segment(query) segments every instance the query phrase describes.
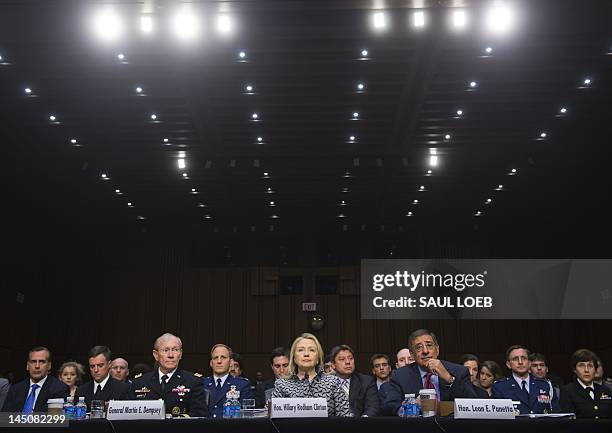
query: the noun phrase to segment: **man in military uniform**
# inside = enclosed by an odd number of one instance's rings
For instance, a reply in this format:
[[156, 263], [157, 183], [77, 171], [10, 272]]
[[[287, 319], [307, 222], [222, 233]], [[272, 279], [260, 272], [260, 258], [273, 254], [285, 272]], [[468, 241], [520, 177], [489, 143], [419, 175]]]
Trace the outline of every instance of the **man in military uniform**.
[[177, 336], [167, 333], [157, 338], [154, 344], [153, 355], [159, 367], [151, 372], [135, 376], [132, 386], [137, 399], [151, 400], [164, 399], [166, 412], [175, 417], [179, 416], [202, 417], [208, 416], [208, 410], [205, 400], [204, 388], [201, 379], [202, 375], [198, 373], [193, 373], [177, 368], [182, 357], [182, 342]]
[[214, 375], [204, 378], [204, 388], [210, 392], [209, 412], [213, 418], [221, 418], [223, 413], [223, 407], [226, 400], [226, 394], [230, 389], [233, 384], [240, 393], [239, 399], [242, 404], [242, 399], [252, 399], [253, 395], [248, 380], [242, 377], [234, 377], [229, 374], [232, 355], [232, 351], [230, 347], [224, 344], [215, 344], [211, 350], [211, 357], [210, 366]]
[[557, 397], [547, 381], [536, 378], [530, 374], [529, 350], [523, 346], [519, 345], [513, 345], [506, 352], [506, 366], [512, 371], [512, 376], [504, 379], [499, 380], [493, 384], [492, 397], [509, 399], [520, 402], [519, 407], [520, 414], [539, 414], [560, 412], [559, 402]]

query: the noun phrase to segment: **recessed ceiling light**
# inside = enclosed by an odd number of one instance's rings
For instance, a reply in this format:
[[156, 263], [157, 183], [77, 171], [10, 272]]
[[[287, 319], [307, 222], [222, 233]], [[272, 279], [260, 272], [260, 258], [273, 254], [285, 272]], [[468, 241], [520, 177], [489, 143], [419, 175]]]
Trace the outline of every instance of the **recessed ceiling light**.
[[419, 200], [418, 199], [414, 199], [413, 201], [413, 205], [415, 205], [419, 203]]
[[462, 116], [463, 114], [463, 110], [460, 109], [456, 111], [457, 116]]
[[512, 170], [511, 168], [511, 173], [517, 173], [517, 169], [513, 168]]
[[356, 140], [356, 136], [352, 135], [350, 136], [349, 137], [349, 141], [354, 142]]
[[196, 192], [196, 190], [197, 189], [193, 188], [192, 187], [191, 192]]
[[182, 173], [182, 175], [185, 179], [186, 178], [188, 177], [188, 173]]
[[253, 92], [253, 86], [249, 84], [245, 86], [246, 93], [247, 92]]
[[73, 138], [71, 140], [70, 138], [70, 143], [73, 144], [77, 144], [77, 140]]
[[432, 170], [427, 170], [427, 174], [430, 175], [432, 174]]
[[449, 140], [451, 139], [451, 135], [449, 134], [447, 134], [444, 136], [445, 140]]
[[252, 115], [251, 116], [253, 120], [257, 120], [259, 116], [257, 113], [252, 113]]
[[545, 138], [547, 137], [547, 133], [545, 132], [541, 132], [540, 135], [541, 138]]
[[359, 112], [353, 112], [352, 116], [354, 120], [355, 119], [358, 119], [359, 117]]
[[482, 215], [482, 212], [480, 211], [478, 211], [473, 215], [478, 217]]
[[567, 108], [563, 107], [561, 108], [560, 108], [559, 112], [562, 114], [566, 114], [567, 112]]
[[365, 89], [365, 84], [363, 83], [358, 83], [357, 86], [357, 90], [362, 91]]
[[344, 200], [342, 200], [340, 204], [341, 206], [345, 206], [346, 205], [346, 201]]
[[136, 92], [137, 93], [142, 93], [143, 89], [143, 88], [139, 86], [135, 88]]
[[497, 190], [503, 190], [503, 185], [499, 184], [497, 188]]
[[155, 120], [157, 119], [157, 115], [155, 114], [151, 114], [150, 117], [151, 120]]
[[425, 26], [425, 15], [424, 11], [416, 11], [413, 15], [413, 21], [414, 27], [420, 28]]
[[180, 169], [184, 169], [186, 166], [185, 159], [181, 158], [177, 160], [179, 170]]
[[361, 52], [361, 56], [363, 57], [367, 57], [369, 53], [367, 49], [362, 49]]
[[275, 202], [274, 201], [270, 201], [269, 204], [271, 206], [275, 206]]
[[259, 136], [257, 138], [257, 142], [261, 143], [262, 141], [263, 143], [263, 137]]
[[434, 167], [438, 165], [439, 160], [437, 155], [430, 155], [429, 160], [429, 165], [433, 167]]
[[117, 56], [118, 60], [122, 61], [125, 60], [125, 55], [123, 53], [119, 53]]
[[409, 212], [407, 212], [406, 216], [413, 216], [413, 214], [410, 210]]
[[485, 205], [486, 203], [487, 205], [491, 203], [493, 201], [491, 200], [493, 199], [489, 198], [485, 201]]
[[263, 175], [264, 177], [268, 177], [269, 176], [269, 172], [264, 172]]
[[493, 48], [491, 47], [487, 47], [486, 46], [485, 51], [488, 54], [492, 54], [493, 50]]
[[477, 87], [477, 82], [475, 81], [471, 81], [469, 84], [470, 87], [473, 88]]
[[108, 180], [109, 178], [107, 174], [105, 173], [101, 173], [100, 177], [105, 180]]
[[592, 82], [593, 81], [589, 78], [585, 78], [583, 82], [585, 86], [586, 84], [587, 86], [591, 84]]
[[247, 55], [245, 51], [241, 51], [238, 53], [238, 57], [241, 59], [245, 59]]
[[54, 115], [50, 115], [49, 118], [50, 121], [55, 122], [56, 120], [56, 116]]
[[25, 93], [29, 95], [30, 94], [32, 93], [32, 89], [28, 87], [27, 86], [24, 90]]
[[201, 203], [198, 203], [197, 207], [202, 208], [206, 207], [206, 205], [200, 202]]
[[423, 185], [422, 184], [419, 188], [419, 191], [424, 191], [425, 190], [425, 186]]
[[163, 138], [163, 142], [167, 144], [168, 142], [169, 144], [169, 139], [167, 138]]
[[205, 219], [211, 219], [212, 217], [211, 215], [207, 214], [202, 217]]

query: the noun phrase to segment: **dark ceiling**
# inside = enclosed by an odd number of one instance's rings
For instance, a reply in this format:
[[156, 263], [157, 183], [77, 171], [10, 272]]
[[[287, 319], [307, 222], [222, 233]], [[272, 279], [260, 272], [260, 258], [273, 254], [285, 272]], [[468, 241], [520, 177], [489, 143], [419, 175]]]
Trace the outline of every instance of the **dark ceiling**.
[[[188, 3], [203, 22], [201, 34], [187, 44], [171, 35], [165, 25], [181, 3], [173, 1], [113, 1], [114, 9], [125, 21], [125, 33], [117, 42], [104, 44], [93, 37], [87, 20], [105, 2], [30, 1], [0, 1], [0, 129], [5, 215], [12, 221], [7, 230], [37, 226], [41, 231], [70, 227], [78, 232], [101, 233], [108, 228], [149, 232], [178, 230], [193, 234], [306, 233], [438, 233], [443, 226], [468, 235], [479, 227], [538, 231], [552, 225], [557, 233], [585, 230], [609, 237], [610, 122], [612, 118], [612, 2], [552, 0], [508, 2], [516, 12], [516, 26], [506, 35], [489, 35], [482, 30], [485, 12], [493, 1], [423, 1], [427, 25], [418, 31], [410, 22], [419, 2], [408, 1], [292, 0], [197, 1]], [[215, 30], [214, 18], [223, 9], [236, 21], [234, 34], [222, 37]], [[389, 27], [378, 33], [369, 26], [374, 7], [384, 4]], [[150, 12], [158, 31], [147, 38], [140, 33], [136, 20], [143, 11]], [[458, 8], [467, 11], [468, 26], [461, 33], [451, 30], [447, 21]], [[439, 155], [438, 167], [429, 167], [430, 147]], [[186, 165], [183, 171], [176, 165], [183, 152]], [[247, 84], [254, 85], [253, 95], [244, 90]]]

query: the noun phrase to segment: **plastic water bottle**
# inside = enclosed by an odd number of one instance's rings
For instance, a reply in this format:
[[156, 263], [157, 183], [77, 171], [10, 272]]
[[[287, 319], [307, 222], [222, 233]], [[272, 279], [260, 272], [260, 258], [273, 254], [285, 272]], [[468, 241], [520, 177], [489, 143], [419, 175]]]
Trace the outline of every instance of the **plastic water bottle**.
[[229, 396], [229, 391], [226, 395], [226, 400], [223, 406], [223, 419], [227, 419], [232, 417], [232, 403], [230, 399], [228, 398]]
[[406, 417], [406, 412], [408, 408], [408, 398], [409, 394], [405, 394], [404, 399], [401, 404], [398, 410], [398, 415], [399, 417], [404, 418]]
[[417, 403], [417, 401], [415, 397], [415, 394], [408, 394], [406, 399], [407, 403], [405, 411], [405, 417], [418, 417], [420, 414], [420, 407]]
[[79, 400], [75, 408], [75, 419], [80, 420], [85, 420], [86, 418], [87, 406], [85, 402], [85, 397], [79, 397]]
[[239, 399], [240, 397], [240, 391], [236, 390], [234, 392], [232, 403], [232, 417], [235, 418], [240, 418], [241, 416], [241, 404]]
[[67, 397], [65, 402], [63, 406], [63, 411], [66, 418], [66, 420], [74, 420], [75, 418], [75, 411], [76, 409], [73, 403], [73, 398], [71, 397]]

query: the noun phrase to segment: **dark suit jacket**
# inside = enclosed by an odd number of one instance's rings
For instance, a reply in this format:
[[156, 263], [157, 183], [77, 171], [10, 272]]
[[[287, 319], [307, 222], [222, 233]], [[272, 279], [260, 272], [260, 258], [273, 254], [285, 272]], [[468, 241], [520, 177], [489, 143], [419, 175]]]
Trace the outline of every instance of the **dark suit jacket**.
[[265, 399], [265, 392], [266, 390], [274, 388], [274, 384], [276, 379], [270, 379], [263, 382], [255, 386], [255, 399], [257, 408], [263, 408], [266, 402]]
[[[111, 400], [136, 400], [135, 394], [131, 390], [131, 385], [128, 383], [119, 381], [111, 377], [109, 377], [108, 381], [100, 393], [96, 400], [110, 401]], [[83, 384], [78, 387], [76, 393], [75, 398], [78, 402], [78, 397], [85, 397], [85, 401], [89, 410], [91, 401], [94, 400], [94, 381], [90, 381]]]
[[482, 399], [487, 399], [491, 398], [487, 391], [477, 386], [473, 385], [477, 398]]
[[548, 413], [558, 413], [560, 410], [558, 398], [553, 390], [553, 399], [550, 398], [550, 388], [549, 383], [545, 380], [536, 378], [529, 374], [529, 399], [513, 377], [504, 378], [497, 381], [493, 384], [492, 398], [505, 398], [520, 402], [519, 407], [520, 414], [526, 414], [533, 413], [537, 414]]
[[[393, 371], [389, 382], [389, 386], [385, 387], [387, 392], [383, 408], [383, 414], [392, 416], [396, 414], [404, 398], [404, 395], [413, 393], [418, 396], [420, 389], [423, 389], [423, 383], [420, 371], [416, 362]], [[444, 366], [455, 379], [451, 386], [439, 377], [440, 401], [447, 401], [457, 398], [476, 398], [476, 394], [470, 379], [470, 375], [467, 369], [463, 366], [445, 361], [442, 362]]]
[[593, 382], [595, 399], [592, 399], [587, 391], [576, 380], [566, 385], [561, 388], [560, 401], [561, 411], [565, 413], [575, 413], [577, 418], [610, 418], [612, 415], [612, 395], [607, 388]]
[[349, 404], [355, 418], [365, 415], [369, 417], [377, 416], [380, 411], [380, 404], [378, 394], [378, 390], [376, 385], [376, 381], [374, 377], [359, 373], [355, 373], [350, 377], [349, 400]]
[[[49, 374], [43, 386], [39, 391], [34, 408], [34, 412], [47, 412], [47, 399], [60, 398], [64, 399], [70, 395], [70, 390], [68, 386]], [[8, 393], [2, 408], [2, 412], [21, 412], [30, 389], [30, 379], [28, 378], [16, 384], [11, 386]]]
[[250, 383], [246, 378], [229, 375], [222, 387], [220, 391], [217, 392], [215, 383], [214, 382], [214, 376], [204, 378], [204, 388], [210, 392], [210, 399], [209, 408], [210, 416], [216, 418], [222, 418], [223, 412], [223, 406], [226, 400], [226, 394], [230, 389], [231, 384], [236, 386], [236, 390], [240, 392], [240, 403], [244, 399], [253, 399], [253, 394], [250, 388]]

